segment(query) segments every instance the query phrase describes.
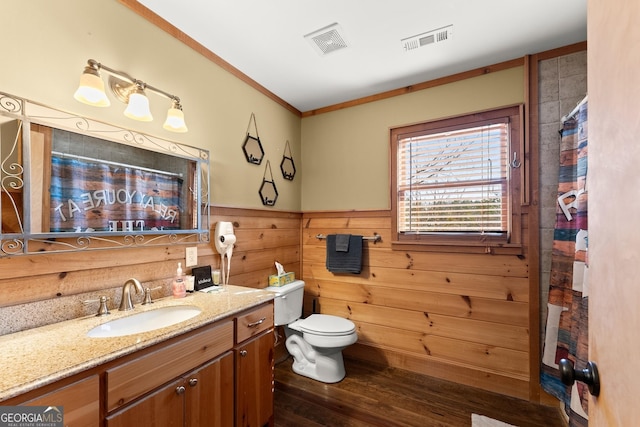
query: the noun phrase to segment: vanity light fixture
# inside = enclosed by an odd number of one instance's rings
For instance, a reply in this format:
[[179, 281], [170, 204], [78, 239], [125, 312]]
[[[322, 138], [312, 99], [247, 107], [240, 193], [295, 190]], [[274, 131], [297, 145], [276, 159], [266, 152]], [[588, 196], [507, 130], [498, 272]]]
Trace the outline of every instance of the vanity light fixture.
[[165, 123], [163, 124], [164, 129], [175, 132], [187, 132], [187, 128], [184, 119], [184, 114], [182, 110], [182, 107], [178, 101], [174, 100], [172, 106], [168, 111]]
[[79, 86], [74, 95], [75, 99], [83, 103], [94, 106], [107, 107], [110, 103], [106, 95], [103, 81], [100, 75], [101, 69], [109, 74], [109, 86], [116, 98], [127, 104], [124, 114], [130, 118], [141, 121], [152, 121], [153, 119], [149, 106], [149, 101], [146, 95], [145, 91], [153, 92], [171, 100], [171, 106], [168, 110], [166, 120], [162, 128], [170, 131], [183, 133], [188, 131], [184, 119], [184, 115], [179, 98], [139, 80], [133, 78], [127, 74], [108, 67], [90, 58], [81, 76]]
[[80, 79], [80, 84], [74, 95], [75, 99], [86, 104], [101, 107], [106, 107], [110, 106], [110, 102], [106, 95], [104, 87], [104, 83], [97, 68], [87, 65]]
[[124, 112], [124, 115], [132, 119], [140, 121], [152, 121], [153, 119], [150, 109], [149, 101], [144, 91], [143, 85], [135, 84], [135, 86], [128, 95], [128, 105]]

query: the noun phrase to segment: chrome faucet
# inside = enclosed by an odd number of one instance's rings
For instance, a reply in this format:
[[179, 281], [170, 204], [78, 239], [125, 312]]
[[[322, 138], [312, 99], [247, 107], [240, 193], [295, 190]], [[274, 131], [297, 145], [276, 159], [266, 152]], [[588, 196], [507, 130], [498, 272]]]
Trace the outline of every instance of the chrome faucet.
[[134, 278], [130, 278], [124, 283], [122, 291], [122, 297], [120, 306], [118, 311], [128, 311], [134, 309], [133, 303], [131, 297], [131, 285], [135, 286], [136, 294], [142, 294], [144, 291], [141, 284], [138, 280]]

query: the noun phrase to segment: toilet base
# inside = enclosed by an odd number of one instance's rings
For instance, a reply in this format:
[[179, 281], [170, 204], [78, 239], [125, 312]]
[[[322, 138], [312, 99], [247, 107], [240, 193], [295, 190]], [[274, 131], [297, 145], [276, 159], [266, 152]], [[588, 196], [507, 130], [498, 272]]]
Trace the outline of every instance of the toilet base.
[[293, 371], [298, 374], [325, 383], [335, 383], [341, 381], [346, 375], [342, 353], [342, 348], [324, 349], [317, 351], [310, 346], [300, 335], [291, 335], [286, 342], [286, 347], [294, 359], [292, 367]]
[[[315, 363], [310, 363], [306, 360], [298, 361], [294, 360], [292, 367], [293, 371], [298, 374], [325, 383], [336, 383], [342, 380], [346, 375], [341, 351], [331, 357], [323, 357]], [[319, 368], [318, 363], [319, 363], [325, 366]]]

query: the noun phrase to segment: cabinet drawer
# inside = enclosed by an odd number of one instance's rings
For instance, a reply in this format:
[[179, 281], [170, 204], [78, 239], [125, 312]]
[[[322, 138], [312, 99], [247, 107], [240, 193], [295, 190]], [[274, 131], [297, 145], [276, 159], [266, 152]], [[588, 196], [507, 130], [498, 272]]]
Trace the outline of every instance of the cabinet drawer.
[[236, 342], [239, 343], [260, 333], [273, 327], [274, 319], [273, 306], [273, 302], [270, 302], [237, 317], [236, 330]]
[[214, 358], [233, 347], [233, 322], [228, 320], [187, 337], [179, 341], [148, 354], [110, 369], [106, 370], [107, 396], [107, 411], [111, 411], [120, 407], [147, 392]]

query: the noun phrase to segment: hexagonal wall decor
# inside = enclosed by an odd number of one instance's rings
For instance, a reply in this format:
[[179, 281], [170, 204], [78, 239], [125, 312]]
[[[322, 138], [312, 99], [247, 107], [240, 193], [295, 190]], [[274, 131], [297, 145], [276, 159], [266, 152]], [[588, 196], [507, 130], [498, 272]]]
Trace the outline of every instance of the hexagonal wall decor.
[[[246, 133], [246, 137], [242, 146], [245, 157], [248, 162], [257, 165], [261, 164], [262, 160], [264, 157], [264, 152], [258, 133], [257, 124], [254, 113], [251, 113], [249, 122]], [[255, 137], [250, 134], [250, 128], [253, 121], [256, 135]]]
[[260, 188], [259, 193], [263, 205], [268, 206], [274, 206], [277, 200], [278, 196], [277, 189], [274, 182], [264, 179]]
[[264, 156], [264, 151], [261, 144], [259, 137], [254, 137], [248, 134], [247, 133], [243, 146], [243, 150], [245, 157], [248, 162], [253, 164], [260, 165]]
[[[265, 167], [265, 172], [263, 176], [263, 180], [261, 186], [259, 190], [259, 194], [263, 205], [268, 206], [274, 206], [276, 202], [278, 197], [278, 193], [273, 177], [269, 161], [267, 160]], [[271, 179], [267, 179], [267, 169]]]
[[293, 180], [296, 172], [296, 169], [292, 158], [291, 158], [284, 156], [282, 161], [280, 165], [280, 168], [282, 172], [284, 178], [288, 180]]
[[295, 165], [292, 156], [288, 139], [286, 143], [282, 161], [281, 162], [280, 167], [283, 177], [288, 180], [293, 180], [295, 175], [296, 171]]

